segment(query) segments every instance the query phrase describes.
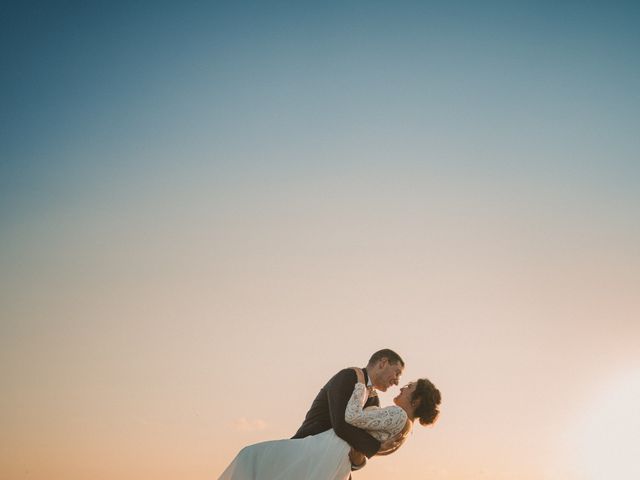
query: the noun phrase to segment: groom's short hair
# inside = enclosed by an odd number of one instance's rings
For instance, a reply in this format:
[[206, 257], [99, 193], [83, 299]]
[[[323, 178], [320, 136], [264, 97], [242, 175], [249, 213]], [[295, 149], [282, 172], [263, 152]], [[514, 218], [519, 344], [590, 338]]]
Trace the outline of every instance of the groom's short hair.
[[405, 364], [402, 359], [397, 353], [392, 350], [388, 349], [383, 349], [374, 353], [369, 360], [368, 365], [372, 365], [384, 358], [386, 358], [390, 364], [394, 364], [399, 362], [404, 369]]

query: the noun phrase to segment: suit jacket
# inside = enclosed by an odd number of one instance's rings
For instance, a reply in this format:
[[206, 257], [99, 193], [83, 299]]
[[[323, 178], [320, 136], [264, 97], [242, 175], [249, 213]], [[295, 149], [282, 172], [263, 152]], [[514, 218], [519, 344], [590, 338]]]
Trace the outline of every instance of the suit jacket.
[[[332, 377], [320, 391], [313, 402], [302, 425], [292, 438], [296, 439], [318, 434], [333, 428], [336, 434], [357, 450], [364, 454], [369, 458], [377, 453], [380, 448], [380, 442], [363, 430], [348, 424], [345, 420], [345, 412], [347, 404], [353, 392], [357, 379], [355, 371], [350, 368], [342, 370]], [[379, 405], [379, 400], [376, 395], [368, 399], [365, 407], [373, 405]], [[368, 373], [364, 370], [365, 382], [368, 382]]]

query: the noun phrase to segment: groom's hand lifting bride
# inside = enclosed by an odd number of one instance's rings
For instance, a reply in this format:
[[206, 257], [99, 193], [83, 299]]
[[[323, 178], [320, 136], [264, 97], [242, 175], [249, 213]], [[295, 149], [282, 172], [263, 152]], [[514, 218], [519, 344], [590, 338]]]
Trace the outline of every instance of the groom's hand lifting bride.
[[405, 438], [404, 432], [401, 432], [381, 444], [381, 448], [376, 454], [376, 456], [388, 455], [396, 451], [402, 444]]
[[[400, 447], [404, 438], [402, 433], [400, 433], [395, 436], [382, 443], [380, 449], [375, 455], [387, 455], [392, 453]], [[364, 464], [366, 460], [366, 456], [362, 453], [352, 447], [349, 454], [349, 457], [352, 465], [357, 467]]]

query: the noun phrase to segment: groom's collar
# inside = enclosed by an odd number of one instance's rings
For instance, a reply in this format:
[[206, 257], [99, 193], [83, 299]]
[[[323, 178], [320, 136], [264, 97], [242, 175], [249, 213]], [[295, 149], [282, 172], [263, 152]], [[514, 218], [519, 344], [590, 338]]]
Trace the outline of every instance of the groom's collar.
[[367, 368], [363, 368], [364, 375], [366, 380], [366, 385], [369, 390], [373, 385], [371, 380], [366, 369]]

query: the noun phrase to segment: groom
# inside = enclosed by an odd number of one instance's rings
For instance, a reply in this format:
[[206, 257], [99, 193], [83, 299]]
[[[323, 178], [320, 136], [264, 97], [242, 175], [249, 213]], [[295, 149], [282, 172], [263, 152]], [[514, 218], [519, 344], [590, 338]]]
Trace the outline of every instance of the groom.
[[[351, 368], [346, 368], [334, 375], [320, 391], [311, 406], [302, 425], [292, 438], [297, 439], [321, 433], [331, 428], [335, 431], [336, 435], [348, 443], [352, 448], [351, 462], [353, 471], [362, 468], [368, 459], [380, 450], [387, 451], [397, 446], [393, 438], [382, 444], [365, 431], [349, 424], [345, 420], [345, 412], [347, 404], [353, 392], [357, 379], [355, 371]], [[367, 365], [363, 370], [369, 395], [364, 408], [374, 405], [379, 407], [379, 401], [376, 390], [385, 391], [392, 385], [398, 385], [399, 379], [404, 367], [404, 362], [398, 354], [388, 348], [376, 352], [372, 355]]]

